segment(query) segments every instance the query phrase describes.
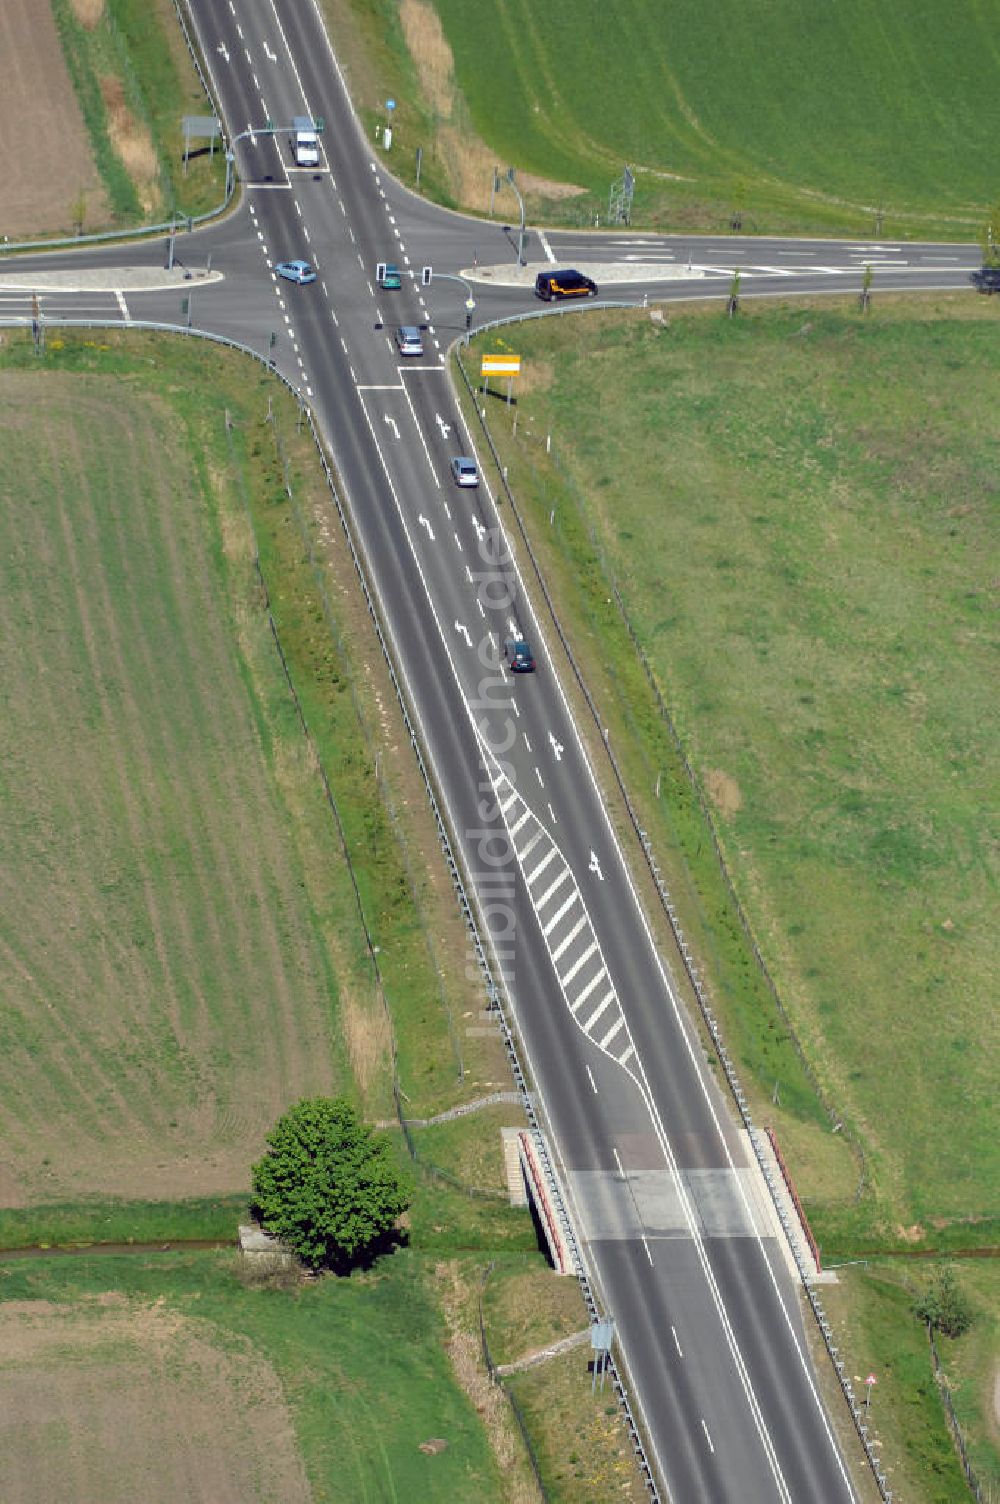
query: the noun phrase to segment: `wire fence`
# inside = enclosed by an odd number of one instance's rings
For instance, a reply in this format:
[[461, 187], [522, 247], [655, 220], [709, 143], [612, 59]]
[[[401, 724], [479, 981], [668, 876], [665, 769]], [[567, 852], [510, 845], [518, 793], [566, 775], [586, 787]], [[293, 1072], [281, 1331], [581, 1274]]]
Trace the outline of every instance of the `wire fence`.
[[977, 1504], [995, 1504], [995, 1499], [1000, 1499], [1000, 1492], [995, 1493], [992, 1482], [983, 1483], [978, 1477], [972, 1465], [965, 1437], [952, 1400], [949, 1385], [941, 1363], [932, 1325], [928, 1322], [927, 1329], [931, 1357], [939, 1394], [941, 1398], [948, 1426], [968, 1487]]
[[652, 842], [642, 825], [615, 754], [603, 730], [603, 722], [563, 626], [507, 476], [507, 472], [471, 380], [457, 351], [456, 362], [499, 476], [503, 492], [551, 620], [578, 687], [596, 727], [616, 785], [642, 850], [668, 920], [686, 977], [691, 985], [700, 1013], [726, 1077], [727, 1083], [793, 1256], [802, 1287], [833, 1366], [856, 1431], [883, 1501], [891, 1504], [892, 1494], [874, 1440], [869, 1437], [866, 1412], [855, 1396], [852, 1384], [818, 1295], [810, 1280], [814, 1272], [803, 1263], [775, 1177], [764, 1155], [745, 1094], [724, 1041], [704, 982], [697, 968], [654, 853]]
[[502, 1392], [519, 1428], [525, 1449], [541, 1498], [547, 1504], [550, 1497], [545, 1485], [538, 1457], [523, 1410], [513, 1391], [506, 1383], [492, 1357], [486, 1333], [483, 1304], [483, 1299], [488, 1281], [495, 1267], [495, 1261], [490, 1261], [483, 1274], [478, 1303], [482, 1357], [490, 1382]]
[[720, 838], [716, 819], [689, 758], [675, 718], [662, 693], [658, 679], [628, 609], [611, 563], [595, 529], [587, 524], [577, 487], [556, 452], [548, 445], [547, 457], [559, 474], [561, 482], [573, 500], [578, 516], [612, 591], [612, 598], [657, 709], [657, 714], [667, 731], [674, 753], [698, 806], [703, 823], [708, 832], [718, 870], [761, 978], [770, 996], [805, 1076], [828, 1120], [849, 1146], [856, 1160], [858, 1175], [854, 1201], [860, 1201], [868, 1179], [864, 1147], [844, 1117], [830, 1100], [802, 1045], [756, 936], [756, 932], [735, 884]]

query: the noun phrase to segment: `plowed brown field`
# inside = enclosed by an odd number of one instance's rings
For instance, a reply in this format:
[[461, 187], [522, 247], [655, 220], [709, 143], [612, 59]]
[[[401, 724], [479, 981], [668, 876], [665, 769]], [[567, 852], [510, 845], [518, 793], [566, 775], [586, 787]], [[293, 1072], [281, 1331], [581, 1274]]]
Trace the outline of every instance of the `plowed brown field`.
[[80, 1504], [113, 1504], [141, 1499], [147, 1504], [209, 1504], [247, 1504], [277, 1497], [294, 1504], [310, 1497], [280, 1381], [261, 1354], [230, 1336], [218, 1341], [212, 1323], [191, 1321], [160, 1303], [146, 1303], [109, 1293], [71, 1305], [17, 1300], [0, 1307], [0, 1344], [5, 1355], [0, 1380], [0, 1452], [4, 1457], [4, 1504], [40, 1504], [60, 1498]]
[[0, 54], [3, 82], [0, 92], [0, 141], [5, 142], [3, 195], [0, 201], [0, 234], [12, 239], [72, 228], [74, 208], [81, 195], [85, 198], [87, 223], [102, 219], [106, 211], [103, 190], [91, 151], [83, 119], [66, 67], [48, 0], [4, 0], [0, 7]]

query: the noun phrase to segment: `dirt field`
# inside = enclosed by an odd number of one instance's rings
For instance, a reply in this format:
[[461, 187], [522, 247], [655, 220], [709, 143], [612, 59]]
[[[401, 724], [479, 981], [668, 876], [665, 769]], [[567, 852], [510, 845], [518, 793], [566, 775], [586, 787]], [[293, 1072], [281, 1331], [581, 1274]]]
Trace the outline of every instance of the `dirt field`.
[[211, 1323], [190, 1320], [162, 1305], [109, 1294], [71, 1305], [18, 1300], [0, 1306], [0, 1456], [4, 1457], [2, 1493], [5, 1504], [48, 1504], [59, 1498], [78, 1504], [177, 1504], [245, 1504], [277, 1498], [295, 1504], [310, 1497], [290, 1418], [276, 1373], [248, 1344], [241, 1350], [231, 1334], [216, 1344]]
[[282, 715], [286, 696], [264, 618], [239, 593], [229, 599], [209, 518], [216, 506], [227, 516], [224, 544], [237, 580], [246, 539], [225, 508], [240, 505], [223, 480], [226, 454], [189, 445], [170, 396], [144, 395], [112, 379], [0, 373], [0, 409], [8, 493], [19, 501], [0, 515], [0, 629], [7, 655], [4, 714], [0, 722], [0, 960], [6, 980], [0, 1030], [0, 1204], [71, 1199], [98, 1193], [154, 1199], [242, 1190], [267, 1128], [292, 1099], [336, 1087], [335, 983], [302, 875], [290, 805], [316, 821], [318, 841], [329, 827], [299, 738], [278, 736], [244, 678]]
[[86, 199], [88, 220], [104, 218], [104, 196], [79, 106], [68, 76], [48, 0], [4, 0], [0, 8], [0, 56], [3, 60], [3, 86], [0, 90], [0, 139], [11, 145], [4, 158], [4, 190], [0, 207], [0, 235], [13, 239], [71, 228], [75, 204], [82, 194]]

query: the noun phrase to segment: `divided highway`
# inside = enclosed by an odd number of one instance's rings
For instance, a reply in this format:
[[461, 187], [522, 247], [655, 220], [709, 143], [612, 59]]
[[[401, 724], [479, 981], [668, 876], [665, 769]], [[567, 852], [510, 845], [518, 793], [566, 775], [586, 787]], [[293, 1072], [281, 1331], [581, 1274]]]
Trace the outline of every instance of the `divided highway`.
[[[548, 621], [537, 616], [509, 547], [486, 471], [477, 489], [457, 489], [448, 470], [453, 455], [475, 452], [451, 391], [442, 352], [465, 324], [464, 293], [455, 283], [406, 277], [398, 293], [375, 287], [376, 262], [475, 274], [476, 322], [530, 306], [530, 277], [518, 282], [511, 243], [498, 228], [419, 202], [388, 177], [361, 135], [313, 0], [191, 0], [196, 28], [231, 138], [255, 125], [308, 113], [326, 119], [321, 171], [294, 169], [285, 137], [260, 136], [237, 147], [246, 203], [235, 215], [177, 244], [182, 263], [222, 276], [192, 284], [162, 275], [163, 243], [0, 262], [0, 277], [58, 274], [42, 298], [48, 314], [86, 308], [96, 317], [179, 320], [179, 298], [194, 289], [193, 322], [264, 350], [276, 332], [275, 359], [307, 396], [334, 457], [386, 630], [459, 849], [492, 935], [528, 1068], [538, 1092], [588, 1267], [617, 1328], [618, 1343], [664, 1494], [677, 1504], [845, 1504], [855, 1498], [809, 1363], [796, 1290], [748, 1149], [704, 1067], [701, 1050], [655, 945], [553, 664]], [[876, 286], [960, 286], [979, 259], [971, 246], [867, 247], [841, 243], [554, 233], [529, 237], [529, 260], [617, 264], [622, 297], [662, 292], [657, 269], [674, 264], [671, 297], [725, 292], [735, 263], [744, 268], [744, 290], [792, 292], [860, 285], [862, 261], [879, 256]], [[67, 289], [82, 260], [99, 272], [126, 262], [146, 276], [146, 291], [126, 290], [111, 271], [85, 295]], [[521, 634], [535, 647], [536, 674], [512, 676], [502, 660], [503, 640]], [[276, 280], [273, 263], [299, 255], [317, 263], [319, 282], [301, 289]], [[400, 323], [427, 325], [423, 357], [400, 357], [391, 335]], [[23, 307], [26, 291], [0, 290], [9, 314]]]

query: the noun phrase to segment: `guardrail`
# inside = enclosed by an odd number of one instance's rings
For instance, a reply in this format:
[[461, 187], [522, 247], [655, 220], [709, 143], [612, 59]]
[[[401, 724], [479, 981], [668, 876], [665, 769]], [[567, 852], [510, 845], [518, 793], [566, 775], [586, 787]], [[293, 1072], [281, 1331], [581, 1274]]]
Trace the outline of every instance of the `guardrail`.
[[[196, 337], [241, 352], [265, 368], [296, 398], [305, 416], [344, 534], [424, 785], [438, 832], [440, 845], [470, 938], [490, 1006], [497, 1014], [509, 1066], [530, 1127], [542, 1129], [537, 1103], [520, 1060], [503, 992], [494, 979], [487, 946], [483, 940], [473, 901], [467, 891], [437, 790], [423, 753], [382, 620], [383, 607], [371, 571], [334, 478], [332, 467], [311, 410], [302, 393], [267, 357], [245, 343], [210, 331], [156, 321], [136, 320], [132, 321], [46, 317], [45, 328], [137, 330]], [[574, 1268], [591, 1323], [603, 1316], [569, 1213], [554, 1173], [543, 1134], [538, 1147], [565, 1226]], [[638, 1422], [613, 1353], [608, 1364], [612, 1384], [632, 1440], [635, 1462], [652, 1504], [660, 1504], [660, 1495]], [[0, 327], [32, 329], [29, 317], [0, 318]], [[396, 1109], [408, 1147], [413, 1144], [397, 1089]]]
[[[0, 243], [0, 254], [39, 250], [52, 251], [85, 244], [97, 244], [149, 238], [166, 232], [177, 233], [178, 227], [191, 229], [195, 225], [216, 218], [228, 208], [235, 192], [235, 173], [227, 176], [227, 189], [221, 202], [213, 208], [196, 215], [175, 214], [169, 221], [151, 225], [51, 239]], [[221, 123], [222, 119], [213, 97], [201, 60], [184, 15], [182, 0], [172, 0], [183, 37], [208, 102]], [[226, 135], [223, 125], [220, 150], [225, 149]]]
[[869, 1438], [863, 1406], [858, 1403], [820, 1300], [810, 1282], [810, 1272], [804, 1266], [769, 1166], [758, 1144], [749, 1107], [732, 1060], [726, 1048], [703, 981], [695, 965], [653, 851], [652, 843], [639, 819], [614, 752], [604, 733], [601, 717], [563, 627], [507, 477], [507, 473], [468, 374], [456, 349], [457, 365], [474, 406], [483, 435], [497, 469], [503, 491], [566, 659], [599, 733], [600, 740], [632, 826], [639, 842], [673, 935], [681, 961], [722, 1068], [793, 1257], [803, 1290], [813, 1313], [882, 1499], [890, 1504], [893, 1496], [875, 1447]]

